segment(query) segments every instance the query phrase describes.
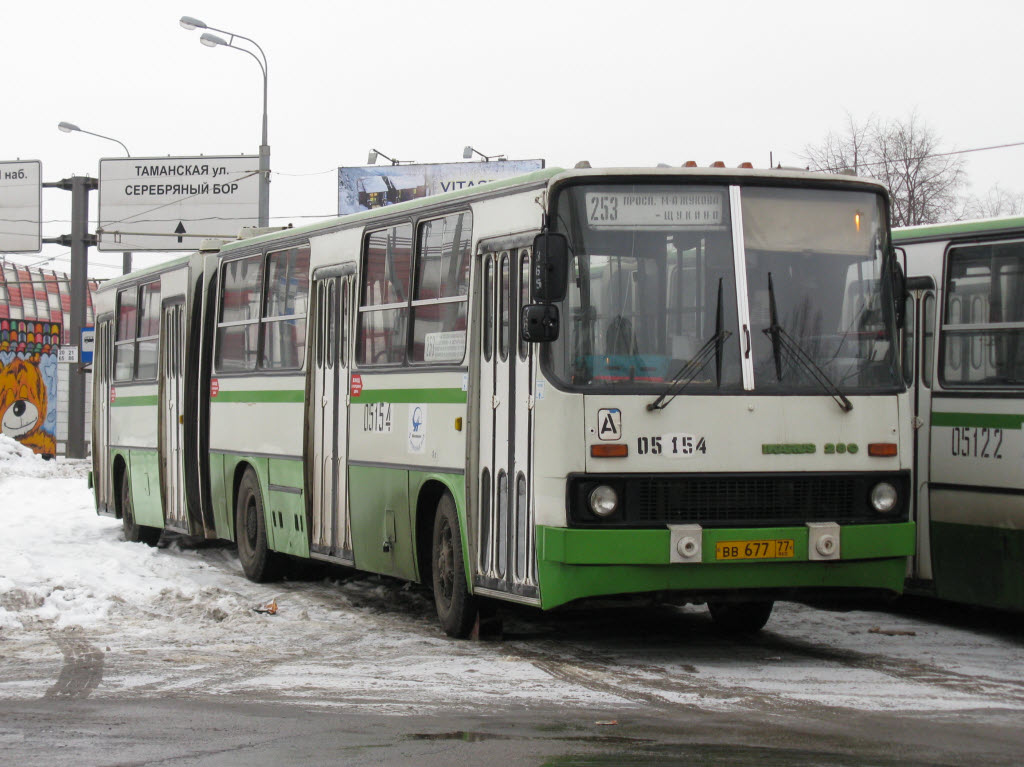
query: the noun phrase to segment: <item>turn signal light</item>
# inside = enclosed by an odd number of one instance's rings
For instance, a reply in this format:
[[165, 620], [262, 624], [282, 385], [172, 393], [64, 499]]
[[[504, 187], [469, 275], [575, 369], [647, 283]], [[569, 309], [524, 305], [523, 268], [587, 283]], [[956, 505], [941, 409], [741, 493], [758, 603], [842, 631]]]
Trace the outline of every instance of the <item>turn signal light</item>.
[[682, 167], [687, 168], [694, 168], [698, 167], [697, 162], [693, 160], [689, 160], [684, 163]]
[[628, 446], [625, 444], [593, 444], [590, 449], [591, 457], [600, 458], [627, 457], [628, 453]]
[[716, 161], [712, 163], [710, 167], [715, 168], [724, 168], [726, 167], [724, 162], [722, 161]]
[[893, 457], [897, 456], [897, 444], [893, 443], [870, 443], [868, 446], [868, 452], [870, 456], [879, 457]]
[[745, 169], [753, 169], [753, 166], [751, 162], [742, 162], [738, 167], [738, 168]]

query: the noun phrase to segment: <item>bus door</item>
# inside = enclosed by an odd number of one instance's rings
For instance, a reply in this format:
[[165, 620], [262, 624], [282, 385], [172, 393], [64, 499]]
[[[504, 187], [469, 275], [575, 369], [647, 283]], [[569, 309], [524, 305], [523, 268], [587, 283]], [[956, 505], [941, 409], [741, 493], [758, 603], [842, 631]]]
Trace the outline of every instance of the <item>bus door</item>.
[[350, 320], [351, 295], [353, 280], [352, 276], [334, 276], [314, 281], [314, 292], [316, 299], [312, 395], [309, 400], [309, 420], [312, 424], [311, 556], [354, 565], [347, 502], [347, 404], [349, 388]]
[[912, 560], [911, 578], [918, 580], [929, 580], [933, 579], [930, 543], [930, 516], [929, 501], [932, 393], [935, 371], [936, 290], [931, 276], [908, 279], [908, 292], [905, 323], [907, 335], [905, 366], [910, 387], [913, 430], [914, 519], [917, 531], [916, 553]]
[[476, 590], [482, 593], [492, 591], [515, 595], [522, 601], [535, 602], [538, 598], [531, 482], [532, 394], [533, 349], [520, 340], [518, 319], [521, 307], [528, 299], [530, 251], [522, 249], [484, 255], [482, 263], [481, 342], [479, 363], [480, 375], [480, 414], [478, 431], [480, 462], [477, 486], [479, 518], [477, 547]]
[[111, 380], [112, 372], [110, 363], [114, 339], [114, 322], [106, 318], [98, 324], [95, 347], [92, 380], [94, 389], [93, 396], [94, 408], [92, 413], [93, 425], [92, 449], [93, 455], [93, 479], [97, 501], [97, 508], [110, 515], [115, 514], [115, 503], [111, 493], [112, 481], [109, 440]]
[[185, 496], [185, 486], [183, 458], [184, 420], [183, 414], [185, 321], [184, 302], [179, 302], [164, 306], [162, 321], [160, 397], [159, 440], [160, 463], [164, 496], [163, 503], [166, 528], [190, 535]]

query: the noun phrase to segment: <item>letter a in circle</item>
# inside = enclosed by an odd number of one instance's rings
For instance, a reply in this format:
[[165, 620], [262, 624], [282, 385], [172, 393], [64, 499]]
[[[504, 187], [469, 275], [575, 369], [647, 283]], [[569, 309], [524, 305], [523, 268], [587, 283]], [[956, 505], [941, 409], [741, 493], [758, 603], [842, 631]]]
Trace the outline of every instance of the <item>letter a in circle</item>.
[[600, 409], [598, 412], [598, 436], [600, 440], [607, 441], [613, 441], [621, 439], [622, 434], [621, 419], [621, 410], [614, 408]]

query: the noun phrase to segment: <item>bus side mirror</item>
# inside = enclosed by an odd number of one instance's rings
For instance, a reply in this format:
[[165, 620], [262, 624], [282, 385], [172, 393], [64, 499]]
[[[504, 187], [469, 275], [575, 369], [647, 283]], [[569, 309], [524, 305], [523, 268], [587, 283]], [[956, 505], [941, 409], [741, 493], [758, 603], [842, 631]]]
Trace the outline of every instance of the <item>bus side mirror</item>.
[[558, 302], [564, 299], [567, 287], [568, 271], [568, 242], [564, 234], [545, 232], [536, 236], [533, 247], [532, 280], [531, 296], [533, 301], [544, 303]]
[[521, 311], [520, 324], [520, 332], [523, 340], [533, 343], [545, 343], [557, 340], [559, 333], [559, 311], [557, 306], [550, 304], [531, 304], [523, 307]]

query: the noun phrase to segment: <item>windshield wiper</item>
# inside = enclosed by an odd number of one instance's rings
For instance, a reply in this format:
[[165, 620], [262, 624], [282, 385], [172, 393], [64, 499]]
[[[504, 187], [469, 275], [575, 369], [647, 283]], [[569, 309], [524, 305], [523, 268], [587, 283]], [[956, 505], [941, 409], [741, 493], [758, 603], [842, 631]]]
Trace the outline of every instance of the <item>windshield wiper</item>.
[[667, 389], [645, 408], [650, 411], [663, 409], [694, 380], [714, 357], [716, 363], [716, 386], [721, 384], [722, 355], [721, 351], [725, 340], [732, 334], [723, 328], [723, 308], [722, 304], [723, 282], [720, 277], [718, 289], [716, 316], [716, 333], [706, 341], [693, 357], [680, 368], [672, 378]]
[[788, 352], [791, 359], [798, 363], [836, 402], [845, 413], [854, 409], [852, 404], [825, 372], [786, 330], [779, 324], [773, 283], [771, 273], [768, 273], [768, 282], [770, 326], [762, 331], [771, 338], [773, 355], [777, 379], [782, 382], [782, 350]]

